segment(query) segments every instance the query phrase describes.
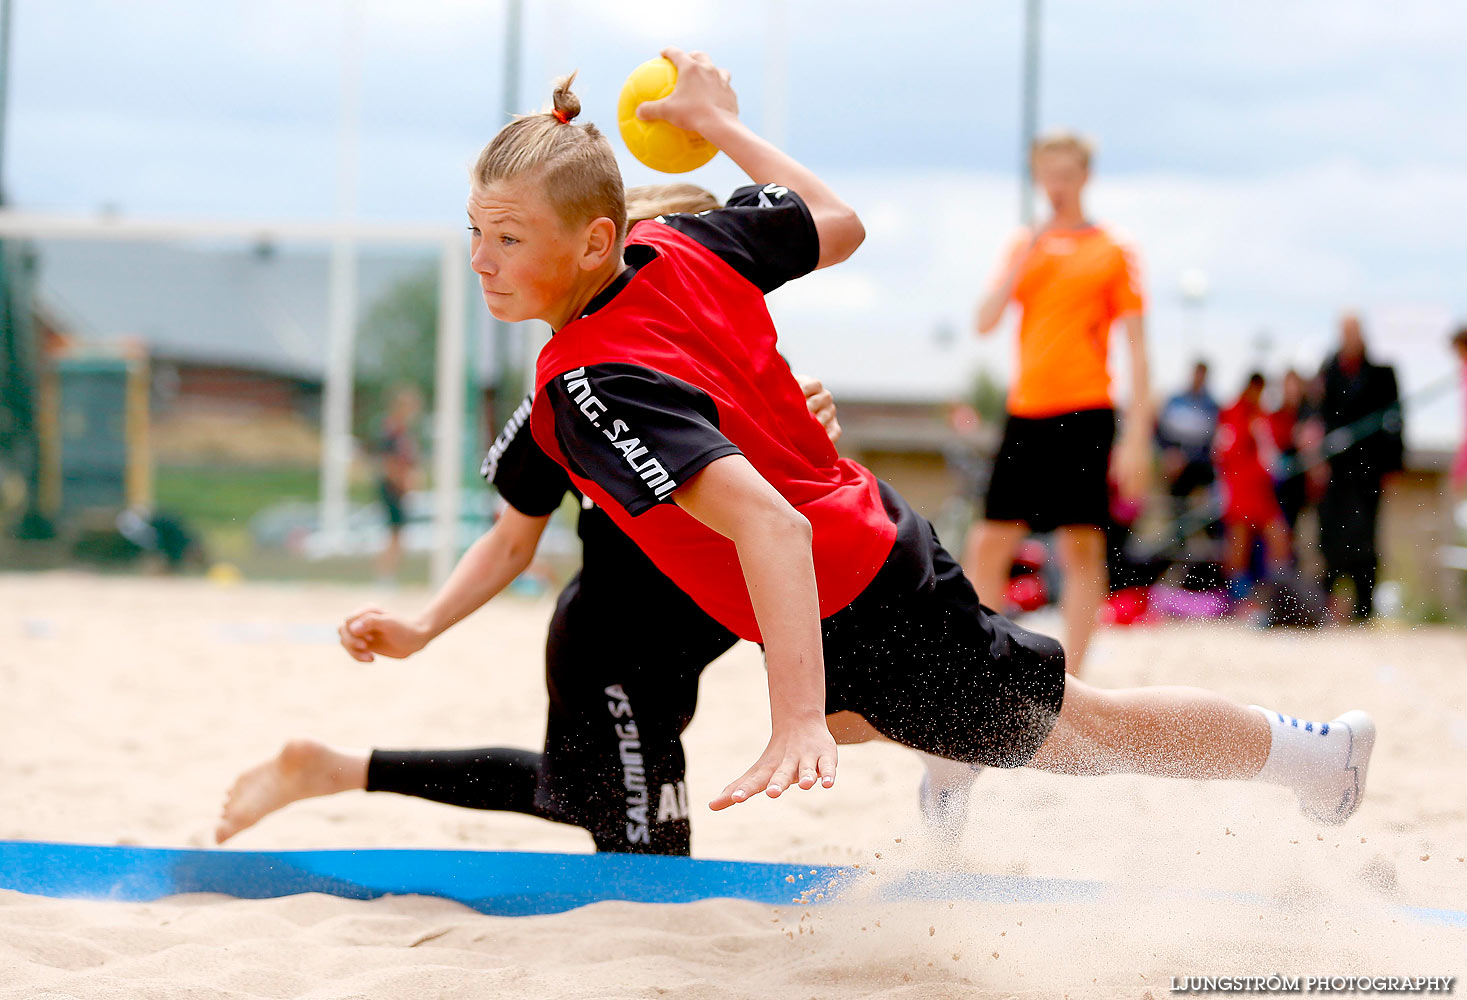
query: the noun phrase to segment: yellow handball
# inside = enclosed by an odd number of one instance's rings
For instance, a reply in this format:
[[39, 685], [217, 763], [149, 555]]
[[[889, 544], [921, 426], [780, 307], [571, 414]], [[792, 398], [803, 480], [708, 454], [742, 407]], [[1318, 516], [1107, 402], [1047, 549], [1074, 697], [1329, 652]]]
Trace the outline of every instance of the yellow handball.
[[717, 147], [697, 133], [674, 126], [664, 121], [643, 121], [637, 117], [636, 110], [642, 103], [661, 99], [671, 94], [677, 80], [677, 68], [667, 58], [659, 57], [642, 64], [632, 71], [621, 90], [618, 103], [618, 118], [621, 136], [629, 151], [645, 165], [664, 173], [683, 173], [701, 166], [717, 155]]

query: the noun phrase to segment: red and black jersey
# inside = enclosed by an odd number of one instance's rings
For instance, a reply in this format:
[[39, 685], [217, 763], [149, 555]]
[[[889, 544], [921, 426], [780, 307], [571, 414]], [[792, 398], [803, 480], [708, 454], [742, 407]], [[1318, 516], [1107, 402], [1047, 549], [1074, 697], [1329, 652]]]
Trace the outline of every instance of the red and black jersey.
[[811, 523], [822, 618], [847, 606], [872, 580], [891, 551], [897, 529], [883, 504], [874, 476], [859, 464], [839, 458], [776, 347], [776, 333], [762, 296], [787, 278], [814, 268], [819, 241], [804, 202], [784, 188], [743, 188], [724, 210], [637, 224], [630, 232], [624, 256], [630, 268], [584, 314], [557, 333], [539, 355], [530, 429], [541, 448], [567, 471], [574, 487], [600, 505], [659, 567], [713, 617], [744, 638], [760, 638], [734, 545], [670, 502], [677, 489], [714, 459], [740, 453]]

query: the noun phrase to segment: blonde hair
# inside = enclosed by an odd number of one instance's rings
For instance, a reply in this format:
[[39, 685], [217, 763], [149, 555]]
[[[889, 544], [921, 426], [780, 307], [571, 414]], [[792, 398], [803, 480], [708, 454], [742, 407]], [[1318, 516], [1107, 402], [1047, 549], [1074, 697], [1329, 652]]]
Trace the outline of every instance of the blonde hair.
[[672, 183], [628, 187], [625, 192], [626, 211], [629, 224], [656, 218], [661, 215], [677, 213], [697, 213], [721, 208], [722, 204], [711, 192], [697, 185], [686, 183]]
[[581, 110], [580, 100], [569, 90], [576, 73], [556, 81], [551, 111], [517, 116], [481, 151], [471, 174], [472, 182], [480, 187], [529, 174], [539, 174], [548, 198], [565, 225], [578, 225], [604, 216], [614, 222], [618, 244], [624, 239], [628, 225], [622, 180], [611, 145], [595, 125], [571, 123]]
[[1067, 152], [1078, 156], [1084, 168], [1088, 170], [1095, 151], [1095, 146], [1093, 142], [1079, 133], [1069, 129], [1055, 129], [1036, 137], [1031, 144], [1030, 157], [1031, 170], [1034, 163], [1042, 153], [1053, 152]]

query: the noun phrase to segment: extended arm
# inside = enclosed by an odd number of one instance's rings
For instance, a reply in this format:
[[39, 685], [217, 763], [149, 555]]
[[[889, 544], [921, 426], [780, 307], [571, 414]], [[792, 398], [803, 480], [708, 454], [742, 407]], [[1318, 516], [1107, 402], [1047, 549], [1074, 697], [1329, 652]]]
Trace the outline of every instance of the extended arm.
[[807, 790], [819, 779], [826, 788], [833, 784], [836, 771], [836, 748], [825, 721], [825, 680], [819, 609], [809, 523], [740, 455], [731, 455], [713, 461], [674, 495], [675, 501], [692, 516], [734, 543], [765, 646], [771, 714], [771, 739], [757, 763], [709, 804], [717, 811], [763, 790], [773, 798], [795, 782]]
[[1013, 296], [1015, 287], [1027, 253], [1027, 247], [1032, 247], [1035, 239], [1025, 232], [1020, 235], [1019, 240], [1029, 239], [1024, 252], [1012, 252], [1003, 270], [978, 303], [974, 316], [975, 333], [987, 335], [997, 328]]
[[495, 524], [466, 551], [447, 580], [417, 619], [409, 621], [395, 618], [376, 608], [366, 608], [351, 615], [339, 629], [342, 644], [355, 659], [369, 663], [378, 655], [399, 659], [410, 655], [493, 598], [529, 566], [550, 516], [530, 517], [508, 506]]
[[659, 119], [698, 133], [716, 145], [757, 183], [776, 183], [797, 192], [810, 210], [819, 238], [819, 269], [846, 260], [864, 240], [865, 230], [857, 214], [816, 174], [763, 138], [759, 137], [738, 119], [737, 96], [729, 84], [729, 73], [716, 67], [705, 54], [669, 48], [661, 54], [676, 65], [679, 79], [671, 96], [641, 105], [636, 113], [643, 120]]
[[1116, 486], [1124, 497], [1144, 497], [1152, 479], [1152, 436], [1155, 429], [1155, 416], [1152, 411], [1152, 379], [1146, 357], [1146, 318], [1139, 312], [1127, 312], [1121, 319], [1121, 326], [1125, 328], [1125, 347], [1131, 363], [1131, 399], [1127, 406], [1121, 430], [1121, 442], [1116, 450], [1115, 475]]
[[1151, 446], [1154, 428], [1154, 416], [1149, 383], [1149, 366], [1146, 348], [1144, 316], [1141, 312], [1130, 312], [1119, 318], [1125, 333], [1131, 378], [1130, 399], [1126, 409], [1121, 440], [1117, 457], [1116, 481], [1123, 496], [1138, 497], [1145, 495], [1150, 480]]

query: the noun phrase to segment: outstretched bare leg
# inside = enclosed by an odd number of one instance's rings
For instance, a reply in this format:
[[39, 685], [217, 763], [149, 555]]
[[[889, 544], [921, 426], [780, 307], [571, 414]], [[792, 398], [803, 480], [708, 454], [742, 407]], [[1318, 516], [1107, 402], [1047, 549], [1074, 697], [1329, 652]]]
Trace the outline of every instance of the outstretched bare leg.
[[370, 751], [338, 748], [307, 739], [293, 739], [274, 757], [246, 771], [237, 778], [227, 796], [215, 829], [216, 842], [221, 843], [286, 805], [307, 798], [366, 788]]
[[1302, 809], [1309, 817], [1324, 823], [1341, 823], [1353, 813], [1362, 795], [1374, 740], [1374, 724], [1368, 715], [1354, 710], [1326, 723], [1307, 721], [1254, 706], [1246, 707], [1203, 689], [1184, 687], [1152, 687], [1101, 691], [1071, 676], [1067, 678], [1062, 709], [1056, 725], [1029, 765], [1038, 769], [1073, 774], [1135, 773], [1193, 779], [1255, 779], [1294, 788]]
[[1206, 690], [1188, 687], [1152, 687], [1110, 690], [1093, 687], [1072, 676], [1067, 678], [1059, 721], [1028, 766], [1050, 771], [1074, 774], [1138, 773], [1194, 779], [1249, 779], [1259, 774], [1270, 747], [1269, 725], [1260, 714]]

